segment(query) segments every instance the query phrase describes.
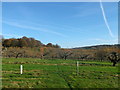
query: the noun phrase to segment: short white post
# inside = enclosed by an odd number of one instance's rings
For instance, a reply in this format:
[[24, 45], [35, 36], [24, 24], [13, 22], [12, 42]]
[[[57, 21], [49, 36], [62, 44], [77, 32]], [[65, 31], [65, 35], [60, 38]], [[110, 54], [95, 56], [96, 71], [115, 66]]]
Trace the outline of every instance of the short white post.
[[77, 76], [79, 72], [79, 61], [77, 61]]
[[23, 72], [23, 67], [24, 66], [20, 65], [20, 74], [24, 73]]

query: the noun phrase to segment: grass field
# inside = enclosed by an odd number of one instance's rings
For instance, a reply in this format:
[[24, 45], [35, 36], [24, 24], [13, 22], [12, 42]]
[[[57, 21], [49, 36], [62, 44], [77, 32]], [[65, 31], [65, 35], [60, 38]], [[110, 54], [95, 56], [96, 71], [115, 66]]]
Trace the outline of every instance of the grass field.
[[[83, 61], [79, 61], [79, 72], [77, 76], [76, 69], [76, 60], [43, 60], [39, 59], [17, 58], [19, 59], [11, 58], [3, 58], [2, 61], [2, 82], [3, 88], [118, 88], [118, 77], [119, 79], [118, 72], [118, 65], [114, 67], [110, 65], [112, 65], [112, 63], [108, 62]], [[22, 64], [24, 69], [22, 76], [20, 73], [20, 65]]]

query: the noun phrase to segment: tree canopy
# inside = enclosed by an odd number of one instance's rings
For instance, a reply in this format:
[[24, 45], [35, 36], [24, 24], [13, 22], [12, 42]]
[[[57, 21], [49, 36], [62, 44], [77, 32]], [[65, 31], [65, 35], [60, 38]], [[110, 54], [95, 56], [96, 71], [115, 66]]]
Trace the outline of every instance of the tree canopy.
[[36, 40], [33, 38], [28, 38], [24, 36], [25, 37], [19, 38], [15, 39], [17, 38], [3, 39], [2, 40], [2, 46], [7, 47], [43, 47], [44, 46], [49, 47], [60, 48], [60, 46], [56, 44], [57, 45], [51, 44], [53, 43], [49, 43], [46, 45], [41, 42], [42, 41]]

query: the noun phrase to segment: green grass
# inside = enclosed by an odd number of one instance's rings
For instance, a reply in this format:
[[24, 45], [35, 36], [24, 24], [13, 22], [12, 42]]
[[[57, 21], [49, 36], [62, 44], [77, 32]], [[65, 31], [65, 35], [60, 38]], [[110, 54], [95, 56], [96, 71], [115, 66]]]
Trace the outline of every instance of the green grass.
[[[119, 79], [118, 72], [118, 66], [114, 67], [113, 68], [112, 63], [108, 62], [88, 61], [79, 61], [80, 65], [79, 66], [79, 72], [77, 76], [76, 69], [76, 60], [61, 60], [57, 59], [51, 60], [45, 60], [29, 58], [17, 58], [19, 59], [11, 58], [3, 58], [2, 63], [2, 80], [3, 88], [118, 88], [118, 77]], [[20, 75], [20, 66], [22, 63], [24, 70], [22, 75]]]

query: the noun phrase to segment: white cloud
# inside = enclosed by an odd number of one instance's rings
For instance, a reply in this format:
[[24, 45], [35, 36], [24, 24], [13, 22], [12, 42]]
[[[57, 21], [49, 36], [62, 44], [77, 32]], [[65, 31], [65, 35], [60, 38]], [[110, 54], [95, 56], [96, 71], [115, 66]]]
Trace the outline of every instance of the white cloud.
[[96, 38], [92, 39], [88, 39], [93, 41], [97, 42], [96, 41], [101, 43], [110, 44], [117, 44], [118, 42], [118, 38], [110, 39], [105, 39]]

